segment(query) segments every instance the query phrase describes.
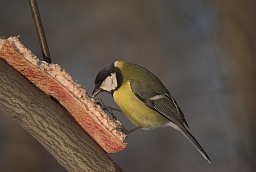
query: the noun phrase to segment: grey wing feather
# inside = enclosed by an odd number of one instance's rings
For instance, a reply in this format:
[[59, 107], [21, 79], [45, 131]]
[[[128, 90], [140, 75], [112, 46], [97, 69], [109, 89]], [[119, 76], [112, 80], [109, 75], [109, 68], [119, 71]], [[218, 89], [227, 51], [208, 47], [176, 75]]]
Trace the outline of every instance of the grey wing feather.
[[[184, 117], [184, 115], [176, 103], [176, 101], [172, 98], [171, 100], [170, 97], [167, 95], [166, 95], [162, 98], [154, 101], [154, 108], [168, 119], [176, 124], [178, 122], [183, 125], [183, 122], [189, 129], [189, 127]], [[171, 120], [176, 120], [174, 121]]]
[[178, 105], [176, 101], [171, 95], [167, 95], [167, 96], [169, 100], [170, 102], [171, 100], [171, 104], [172, 102], [178, 112], [178, 115], [180, 115], [183, 121], [188, 128], [189, 128], [189, 126], [185, 119], [184, 114]]
[[[183, 127], [183, 123], [184, 124], [188, 125], [184, 117], [184, 115], [178, 106], [176, 102], [169, 93], [168, 90], [163, 89], [162, 90], [162, 91], [155, 91], [154, 88], [149, 88], [150, 92], [144, 91], [149, 89], [145, 87], [149, 87], [151, 86], [143, 82], [136, 81], [130, 81], [131, 87], [136, 97], [140, 99], [143, 102], [149, 107], [157, 111], [172, 122], [180, 127]], [[162, 89], [160, 89], [157, 90], [161, 90]]]

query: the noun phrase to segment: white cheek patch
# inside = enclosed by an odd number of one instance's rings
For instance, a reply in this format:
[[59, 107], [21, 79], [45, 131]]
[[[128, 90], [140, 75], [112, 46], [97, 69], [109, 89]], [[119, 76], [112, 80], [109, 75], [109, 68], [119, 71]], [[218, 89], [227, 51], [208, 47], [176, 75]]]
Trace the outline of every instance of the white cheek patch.
[[109, 92], [115, 90], [117, 87], [117, 82], [116, 73], [111, 73], [111, 75], [105, 78], [105, 79], [102, 83], [100, 87], [101, 89]]

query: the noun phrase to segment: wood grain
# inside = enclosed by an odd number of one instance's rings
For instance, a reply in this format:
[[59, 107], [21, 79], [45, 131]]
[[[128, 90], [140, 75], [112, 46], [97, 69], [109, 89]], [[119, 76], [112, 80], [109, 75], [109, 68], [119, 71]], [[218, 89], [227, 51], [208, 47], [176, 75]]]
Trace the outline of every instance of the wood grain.
[[73, 171], [77, 172], [84, 171], [121, 171], [121, 169], [108, 157], [106, 153], [77, 123], [63, 107], [40, 90], [23, 76], [6, 63], [4, 60], [0, 60], [0, 109], [13, 119], [36, 139], [55, 157], [57, 161], [69, 171]]

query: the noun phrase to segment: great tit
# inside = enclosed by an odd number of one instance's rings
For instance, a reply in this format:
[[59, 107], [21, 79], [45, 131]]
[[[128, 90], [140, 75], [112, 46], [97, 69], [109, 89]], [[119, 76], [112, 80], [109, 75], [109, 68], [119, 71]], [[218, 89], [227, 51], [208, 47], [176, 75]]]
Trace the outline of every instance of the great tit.
[[132, 123], [139, 128], [146, 129], [151, 129], [164, 126], [169, 126], [179, 131], [193, 144], [206, 160], [210, 163], [210, 158], [198, 142], [192, 135], [188, 130], [189, 126], [185, 119], [184, 115], [177, 103], [173, 97], [160, 80], [152, 73], [148, 70], [138, 65], [129, 63], [122, 61], [115, 61], [115, 62], [103, 68], [97, 75], [95, 81], [95, 87], [91, 97], [94, 97], [102, 91], [105, 91], [111, 93], [115, 101], [121, 110]]

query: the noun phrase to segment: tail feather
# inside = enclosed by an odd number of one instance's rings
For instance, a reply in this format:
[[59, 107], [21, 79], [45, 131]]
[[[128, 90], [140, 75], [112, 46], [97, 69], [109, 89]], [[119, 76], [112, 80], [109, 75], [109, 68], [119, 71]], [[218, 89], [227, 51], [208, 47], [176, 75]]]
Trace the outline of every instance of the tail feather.
[[180, 130], [185, 137], [193, 144], [205, 159], [211, 164], [211, 162], [209, 156], [207, 154], [198, 142], [190, 132], [184, 127], [182, 128], [184, 129], [180, 129]]

